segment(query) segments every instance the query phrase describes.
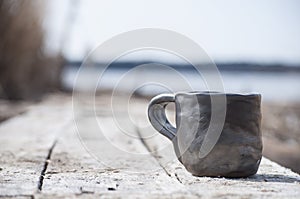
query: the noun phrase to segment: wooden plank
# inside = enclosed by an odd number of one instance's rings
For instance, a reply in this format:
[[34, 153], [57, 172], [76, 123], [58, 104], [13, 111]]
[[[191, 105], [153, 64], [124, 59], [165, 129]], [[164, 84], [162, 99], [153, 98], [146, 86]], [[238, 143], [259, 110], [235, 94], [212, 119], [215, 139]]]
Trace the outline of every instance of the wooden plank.
[[[40, 104], [31, 107], [27, 113], [4, 122], [0, 127], [0, 197], [41, 198], [64, 198], [68, 197], [89, 198], [93, 197], [112, 198], [125, 198], [129, 197], [140, 198], [196, 198], [200, 197], [209, 198], [254, 198], [259, 197], [282, 198], [297, 198], [300, 194], [300, 176], [264, 158], [257, 175], [249, 178], [239, 179], [234, 179], [199, 177], [195, 177], [188, 173], [176, 158], [170, 141], [158, 133], [152, 128], [147, 119], [147, 101], [134, 98], [132, 112], [129, 117], [132, 121], [128, 120], [127, 107], [121, 103], [124, 98], [119, 96], [116, 114], [114, 118], [109, 106], [110, 98], [102, 97], [96, 99], [96, 112], [92, 109], [91, 102], [83, 98], [81, 109], [77, 110], [76, 123], [73, 122], [73, 115], [71, 98], [64, 96], [52, 96]], [[87, 152], [77, 134], [78, 129], [86, 147], [96, 152], [97, 159]], [[98, 121], [103, 133], [94, 123]]]
[[[119, 118], [119, 122], [125, 122], [126, 134], [116, 126], [114, 119], [107, 111], [97, 118], [101, 124], [101, 128], [104, 133], [100, 133], [99, 128], [95, 127], [95, 117], [92, 110], [88, 110], [88, 105], [82, 108], [86, 110], [78, 111], [81, 116], [77, 116], [77, 123], [68, 127], [63, 135], [59, 139], [55, 147], [46, 173], [42, 191], [43, 195], [52, 197], [54, 193], [55, 197], [70, 195], [83, 195], [94, 194], [98, 196], [110, 197], [136, 195], [145, 197], [151, 195], [163, 196], [174, 195], [183, 197], [188, 195], [192, 196], [181, 183], [168, 176], [155, 159], [147, 150], [141, 141], [134, 126], [128, 124], [126, 119]], [[85, 131], [81, 135], [89, 149], [94, 150], [99, 152], [98, 160], [95, 159], [85, 150], [76, 134], [76, 130]], [[118, 115], [123, 115], [119, 111]]]
[[8, 119], [21, 114], [27, 111], [27, 108], [33, 103], [27, 102], [12, 102], [8, 100], [6, 100], [0, 99], [0, 122], [2, 122]]
[[54, 198], [58, 199], [69, 198], [90, 199], [97, 198], [111, 199], [122, 198], [138, 198], [157, 199], [161, 198], [168, 199], [181, 199], [188, 198], [193, 199], [200, 198], [197, 196], [188, 194], [176, 193], [171, 193], [166, 195], [166, 193], [150, 193], [146, 191], [141, 193], [142, 192], [129, 192], [127, 193], [116, 191], [112, 192], [98, 193], [90, 193], [70, 194], [63, 194], [59, 193], [55, 194], [36, 194], [35, 197], [37, 199], [41, 198], [46, 199], [50, 199]]
[[[42, 104], [39, 104], [29, 107], [27, 112], [17, 117], [8, 120], [2, 123], [0, 127], [0, 196], [3, 197], [5, 196], [10, 197], [10, 196], [31, 197], [38, 189], [41, 178], [41, 173], [45, 165], [47, 155], [49, 154], [49, 150], [55, 141], [56, 134], [59, 133], [66, 123], [71, 121], [70, 113], [67, 111], [71, 109], [70, 98], [66, 101], [65, 97], [56, 97], [56, 99], [50, 98]], [[60, 116], [61, 120], [55, 119]]]

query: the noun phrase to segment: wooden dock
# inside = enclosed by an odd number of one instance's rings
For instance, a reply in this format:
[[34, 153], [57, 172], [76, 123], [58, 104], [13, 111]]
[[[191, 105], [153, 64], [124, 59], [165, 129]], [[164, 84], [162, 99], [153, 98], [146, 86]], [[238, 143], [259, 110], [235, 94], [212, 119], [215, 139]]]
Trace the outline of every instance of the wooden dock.
[[[134, 127], [128, 124], [129, 135], [123, 132], [121, 128], [114, 124], [114, 115], [110, 110], [110, 99], [106, 96], [99, 96], [96, 100], [97, 112], [91, 111], [90, 101], [82, 99], [80, 109], [77, 113], [75, 122], [73, 113], [72, 96], [59, 94], [50, 96], [40, 103], [29, 106], [23, 114], [9, 119], [0, 124], [0, 198], [92, 198], [96, 197], [111, 198], [243, 198], [300, 198], [300, 176], [281, 166], [263, 157], [258, 173], [254, 176], [248, 178], [238, 179], [195, 177], [188, 173], [176, 159], [172, 148], [167, 139], [159, 134], [152, 128], [147, 128], [147, 119], [145, 111], [147, 106], [147, 99], [134, 99], [133, 111], [131, 120], [142, 124]], [[100, 130], [90, 124], [96, 118], [100, 121], [105, 135], [99, 134], [97, 139], [92, 137], [80, 138], [85, 132], [77, 132], [85, 131], [87, 135]], [[121, 104], [122, 96], [119, 96], [120, 103], [118, 108], [118, 120], [127, 124], [128, 118], [125, 113], [128, 109]], [[96, 144], [103, 159], [95, 158], [89, 151], [88, 141]], [[161, 146], [166, 146], [163, 150]]]

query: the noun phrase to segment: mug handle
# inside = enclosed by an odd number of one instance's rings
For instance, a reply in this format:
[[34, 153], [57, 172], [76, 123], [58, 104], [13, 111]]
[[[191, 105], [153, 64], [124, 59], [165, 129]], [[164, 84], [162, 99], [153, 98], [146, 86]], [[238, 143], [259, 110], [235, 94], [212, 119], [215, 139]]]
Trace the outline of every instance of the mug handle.
[[150, 103], [148, 107], [148, 117], [150, 122], [155, 129], [160, 133], [168, 138], [172, 141], [176, 134], [176, 129], [168, 120], [165, 113], [165, 109], [167, 105], [171, 102], [175, 102], [175, 96], [172, 94], [162, 94], [153, 98], [150, 102]]

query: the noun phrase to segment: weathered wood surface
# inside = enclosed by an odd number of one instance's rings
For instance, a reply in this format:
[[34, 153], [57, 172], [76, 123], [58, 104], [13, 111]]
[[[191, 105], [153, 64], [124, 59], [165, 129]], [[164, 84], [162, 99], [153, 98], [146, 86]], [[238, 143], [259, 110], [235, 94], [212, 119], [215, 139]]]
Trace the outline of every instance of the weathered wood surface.
[[[131, 123], [128, 119], [127, 108], [121, 102], [123, 97], [119, 97], [120, 103], [116, 103], [116, 110], [114, 114], [121, 117], [114, 118], [109, 105], [110, 99], [106, 97], [97, 97], [96, 112], [94, 113], [89, 101], [82, 101], [82, 105], [77, 115], [76, 123], [74, 123], [71, 97], [58, 95], [50, 97], [41, 103], [28, 108], [28, 112], [0, 124], [0, 197], [41, 198], [53, 198], [78, 197], [83, 198], [96, 197], [113, 198], [118, 197], [125, 198], [129, 197], [140, 198], [197, 198], [201, 197], [208, 198], [256, 198], [260, 197], [279, 198], [300, 198], [300, 176], [266, 159], [263, 158], [258, 174], [250, 178], [238, 179], [212, 178], [206, 177], [202, 178], [191, 176], [176, 159], [171, 143], [149, 126], [146, 115], [147, 100], [135, 99], [130, 113]], [[85, 149], [83, 145], [97, 148], [102, 157], [97, 159]], [[103, 134], [98, 133], [99, 129], [92, 125], [95, 117], [100, 121]], [[80, 133], [81, 141], [76, 130], [85, 131]], [[116, 119], [120, 126], [115, 125]], [[137, 125], [132, 125], [133, 121]]]
[[33, 102], [13, 102], [6, 100], [1, 100], [0, 98], [0, 122], [4, 121], [8, 119], [17, 115], [19, 115], [25, 112], [26, 112], [27, 109], [26, 108]]

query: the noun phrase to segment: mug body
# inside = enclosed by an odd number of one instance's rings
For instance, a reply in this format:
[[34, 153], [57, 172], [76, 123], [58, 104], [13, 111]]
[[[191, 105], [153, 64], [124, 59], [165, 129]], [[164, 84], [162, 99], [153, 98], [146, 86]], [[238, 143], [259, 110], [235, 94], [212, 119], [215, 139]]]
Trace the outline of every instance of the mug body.
[[[236, 177], [246, 177], [256, 173], [262, 156], [261, 119], [261, 96], [258, 94], [248, 94], [244, 95], [238, 94], [231, 94], [204, 92], [193, 92], [191, 93], [178, 93], [175, 95], [176, 117], [176, 135], [173, 140], [175, 151], [178, 158], [188, 171], [197, 176], [213, 176]], [[213, 121], [220, 122], [220, 125], [224, 125], [218, 138], [215, 144], [208, 154], [203, 157], [199, 154], [201, 146], [207, 141], [212, 141], [206, 139], [209, 125], [210, 125], [212, 113], [212, 98], [218, 99], [225, 96], [226, 102], [225, 104], [226, 114], [222, 121]], [[222, 111], [218, 105], [214, 102], [215, 110]]]

